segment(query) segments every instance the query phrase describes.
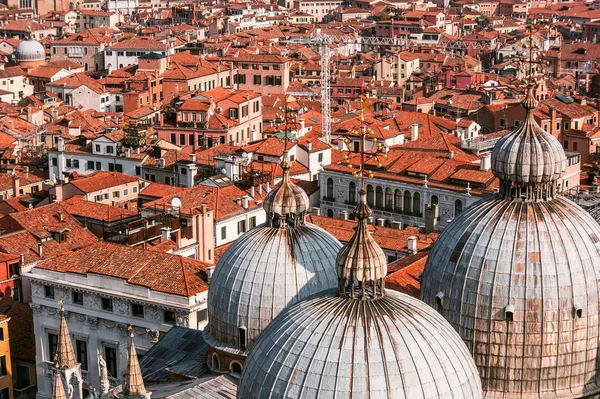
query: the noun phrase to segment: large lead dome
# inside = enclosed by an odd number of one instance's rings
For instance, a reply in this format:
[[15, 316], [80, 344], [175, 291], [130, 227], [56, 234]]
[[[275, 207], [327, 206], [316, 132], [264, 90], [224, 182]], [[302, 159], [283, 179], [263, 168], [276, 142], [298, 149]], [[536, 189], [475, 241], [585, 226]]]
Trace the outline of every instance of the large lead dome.
[[487, 398], [561, 398], [584, 397], [600, 393], [598, 375], [600, 371], [598, 314], [600, 270], [600, 227], [595, 220], [578, 206], [557, 194], [557, 182], [564, 170], [564, 153], [556, 139], [542, 130], [534, 120], [532, 110], [536, 104], [531, 85], [524, 103], [527, 113], [525, 124], [497, 143], [492, 154], [492, 169], [501, 180], [499, 193], [479, 201], [463, 212], [448, 225], [434, 245], [421, 278], [421, 299], [436, 308], [454, 327], [466, 343], [476, 362]]
[[247, 352], [261, 333], [281, 311], [303, 299], [326, 290], [335, 289], [337, 282], [335, 259], [341, 245], [333, 236], [316, 226], [304, 222], [305, 213], [308, 208], [308, 196], [289, 180], [289, 162], [286, 150], [282, 167], [284, 171], [284, 178], [265, 198], [265, 210], [267, 214], [267, 223], [251, 230], [236, 240], [220, 259], [211, 278], [208, 299], [209, 324], [203, 335], [211, 348], [209, 360], [214, 369], [239, 371]]

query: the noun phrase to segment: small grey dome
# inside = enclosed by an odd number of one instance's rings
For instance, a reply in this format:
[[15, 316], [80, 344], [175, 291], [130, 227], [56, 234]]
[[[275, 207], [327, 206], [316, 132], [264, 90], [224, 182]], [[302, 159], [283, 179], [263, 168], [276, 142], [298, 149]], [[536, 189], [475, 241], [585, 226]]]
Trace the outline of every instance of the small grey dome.
[[421, 278], [421, 299], [437, 309], [458, 331], [475, 357], [487, 397], [518, 398], [567, 398], [600, 392], [598, 341], [599, 334], [598, 315], [600, 268], [600, 226], [588, 213], [570, 201], [560, 196], [550, 201], [522, 201], [508, 200], [497, 195], [480, 201], [465, 210], [446, 227], [433, 247]]
[[289, 159], [287, 148], [287, 140], [286, 143], [281, 166], [284, 172], [282, 179], [265, 198], [263, 206], [269, 220], [273, 220], [274, 215], [281, 217], [288, 215], [302, 215], [309, 209], [309, 199], [305, 191], [290, 181], [289, 172], [291, 165]]
[[524, 123], [517, 129], [501, 138], [495, 145], [491, 155], [491, 165], [494, 175], [500, 179], [517, 184], [549, 183], [558, 180], [564, 173], [566, 169], [566, 159], [564, 151], [558, 140], [551, 135], [546, 133], [535, 121], [533, 113], [528, 111], [536, 107], [537, 102], [533, 96], [533, 88], [529, 86], [527, 96], [522, 105], [528, 110]]
[[26, 61], [42, 61], [46, 58], [44, 46], [37, 41], [33, 40], [28, 40], [26, 41], [22, 41], [17, 47], [15, 51], [15, 59], [17, 62]]
[[459, 336], [446, 320], [425, 304], [409, 296], [388, 290], [383, 298], [376, 300], [351, 299], [330, 295], [308, 299], [282, 312], [263, 333], [250, 353], [238, 387], [237, 397], [245, 399], [280, 398], [386, 398], [391, 399], [450, 398], [481, 399], [481, 383], [473, 360]]
[[239, 328], [245, 328], [247, 342], [245, 346], [249, 349], [262, 331], [283, 309], [314, 294], [337, 287], [337, 277], [335, 269], [335, 258], [342, 245], [332, 235], [312, 224], [304, 224], [293, 227], [279, 227], [260, 226], [249, 231], [235, 241], [227, 250], [218, 262], [211, 280], [208, 296], [209, 329], [210, 335], [205, 334], [209, 345], [222, 350], [228, 349], [244, 352], [239, 343]]

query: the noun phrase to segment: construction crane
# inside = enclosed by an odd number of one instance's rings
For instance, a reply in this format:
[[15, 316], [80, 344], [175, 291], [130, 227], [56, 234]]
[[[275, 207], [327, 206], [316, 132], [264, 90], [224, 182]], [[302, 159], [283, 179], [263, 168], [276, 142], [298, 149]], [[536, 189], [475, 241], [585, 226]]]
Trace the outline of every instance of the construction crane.
[[351, 44], [365, 46], [382, 46], [397, 47], [403, 49], [414, 47], [425, 49], [443, 49], [447, 51], [456, 50], [477, 50], [490, 49], [487, 45], [474, 42], [465, 43], [461, 41], [453, 42], [441, 42], [441, 44], [420, 44], [413, 40], [397, 36], [393, 37], [357, 37], [341, 36], [335, 38], [322, 32], [319, 27], [311, 35], [302, 37], [295, 37], [280, 41], [280, 43], [291, 44], [303, 44], [317, 47], [320, 58], [321, 75], [320, 78], [320, 90], [322, 105], [322, 138], [325, 143], [331, 144], [331, 115], [330, 64], [332, 53], [331, 45], [337, 44]]

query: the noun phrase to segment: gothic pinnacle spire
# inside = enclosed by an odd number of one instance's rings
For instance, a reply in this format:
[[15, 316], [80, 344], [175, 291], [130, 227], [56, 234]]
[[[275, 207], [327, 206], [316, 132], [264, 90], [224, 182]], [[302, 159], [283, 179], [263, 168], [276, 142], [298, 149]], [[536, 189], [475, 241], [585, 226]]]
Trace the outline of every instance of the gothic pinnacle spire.
[[70, 368], [76, 365], [76, 357], [75, 359], [73, 348], [66, 321], [63, 301], [59, 299], [60, 309], [60, 322], [58, 342], [55, 357], [57, 368], [64, 369]]
[[124, 379], [122, 392], [125, 397], [129, 399], [138, 398], [142, 398], [147, 396], [136, 351], [134, 343], [134, 337], [132, 327], [129, 326], [130, 335], [129, 346], [129, 354], [127, 366]]
[[60, 371], [59, 371], [57, 362], [55, 362], [54, 378], [53, 382], [52, 399], [66, 399], [65, 389], [62, 381], [62, 377]]

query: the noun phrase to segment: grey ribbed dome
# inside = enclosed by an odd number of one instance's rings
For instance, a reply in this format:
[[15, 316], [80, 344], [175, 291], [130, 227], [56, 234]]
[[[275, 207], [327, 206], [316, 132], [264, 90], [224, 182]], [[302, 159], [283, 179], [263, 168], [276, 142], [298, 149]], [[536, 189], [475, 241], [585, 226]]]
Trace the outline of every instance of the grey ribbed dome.
[[275, 227], [260, 226], [249, 231], [235, 241], [220, 259], [211, 278], [208, 296], [209, 330], [210, 335], [205, 334], [210, 345], [222, 350], [236, 350], [245, 351], [239, 347], [239, 328], [245, 326], [247, 333], [247, 346], [249, 350], [261, 332], [283, 309], [314, 294], [337, 287], [337, 277], [335, 269], [335, 258], [342, 245], [332, 235], [312, 224], [302, 224], [294, 227]]
[[17, 62], [24, 61], [41, 61], [45, 60], [45, 50], [42, 44], [34, 40], [29, 40], [25, 41], [22, 41], [17, 47], [15, 51], [15, 59]]
[[478, 202], [463, 212], [448, 225], [434, 245], [421, 278], [421, 299], [439, 310], [461, 335], [475, 358], [488, 398], [580, 397], [587, 392], [600, 392], [597, 377], [600, 371], [598, 314], [600, 270], [600, 227], [590, 215], [575, 204], [560, 196], [550, 201], [515, 201], [494, 196]]
[[[537, 123], [532, 112], [527, 112], [524, 123], [517, 129], [501, 138], [495, 145], [491, 155], [491, 165], [494, 175], [503, 180], [512, 182], [517, 184], [546, 183], [557, 180], [563, 175], [566, 169], [566, 159], [564, 151], [558, 140], [551, 135], [546, 133]], [[533, 96], [533, 88], [531, 86], [523, 105], [528, 111], [536, 107], [537, 102]]]
[[237, 397], [245, 399], [284, 398], [362, 398], [384, 399], [455, 398], [474, 399], [481, 398], [481, 384], [472, 358], [458, 335], [444, 319], [432, 309], [414, 298], [388, 290], [384, 297], [377, 300], [350, 299], [332, 295], [312, 298], [285, 310], [264, 332], [250, 353], [238, 387]]

